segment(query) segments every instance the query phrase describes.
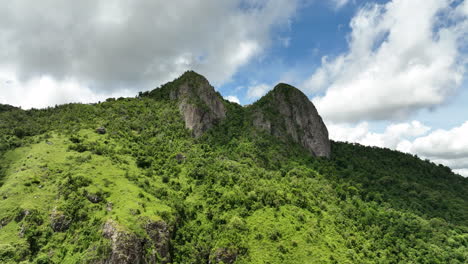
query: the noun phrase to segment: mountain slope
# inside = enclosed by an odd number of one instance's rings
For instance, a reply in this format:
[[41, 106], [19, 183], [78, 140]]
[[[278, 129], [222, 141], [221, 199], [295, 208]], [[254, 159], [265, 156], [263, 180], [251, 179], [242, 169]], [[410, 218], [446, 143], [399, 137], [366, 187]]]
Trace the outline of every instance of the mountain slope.
[[[202, 119], [214, 121], [197, 135], [188, 126], [180, 102], [194, 104], [200, 113], [214, 116], [213, 109], [207, 106], [218, 99], [202, 101], [194, 91], [202, 86], [206, 94], [214, 94], [198, 75], [189, 73], [171, 83], [135, 98], [110, 99], [103, 103], [92, 105], [70, 104], [42, 110], [16, 110], [0, 113], [0, 227], [0, 262], [5, 263], [29, 262], [36, 263], [455, 263], [465, 263], [468, 259], [467, 180], [453, 173], [448, 169], [400, 152], [345, 143], [331, 142], [331, 158], [316, 157], [306, 148], [283, 131], [278, 135], [254, 125], [256, 107], [244, 107], [219, 99], [225, 111], [225, 117]], [[188, 83], [191, 98], [170, 97], [171, 92]]]
[[3, 112], [10, 111], [12, 110], [19, 109], [15, 107], [10, 105], [0, 104], [0, 113]]

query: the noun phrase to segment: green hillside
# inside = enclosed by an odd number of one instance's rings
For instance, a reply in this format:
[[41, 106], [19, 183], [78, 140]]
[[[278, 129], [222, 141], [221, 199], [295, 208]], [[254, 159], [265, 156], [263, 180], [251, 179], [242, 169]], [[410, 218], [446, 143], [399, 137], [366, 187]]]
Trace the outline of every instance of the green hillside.
[[186, 127], [178, 107], [169, 98], [172, 87], [181, 84], [180, 79], [150, 93], [141, 93], [138, 97], [113, 99], [94, 105], [70, 104], [39, 110], [18, 110], [0, 111], [0, 263], [368, 263], [468, 263], [468, 179], [452, 173], [450, 169], [401, 152], [332, 141], [332, 158], [316, 158], [298, 144], [289, 140], [281, 140], [252, 126], [252, 112], [257, 106], [244, 107], [225, 101], [226, 118], [196, 139]]
[[0, 104], [0, 113], [3, 112], [14, 110], [15, 110], [19, 109], [15, 107], [10, 105]]

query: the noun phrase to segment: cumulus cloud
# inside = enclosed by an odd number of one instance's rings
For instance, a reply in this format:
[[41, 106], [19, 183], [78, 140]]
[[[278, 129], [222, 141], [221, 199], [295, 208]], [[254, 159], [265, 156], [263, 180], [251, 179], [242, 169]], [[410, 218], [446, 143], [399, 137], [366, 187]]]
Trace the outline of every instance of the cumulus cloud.
[[[187, 69], [193, 69], [203, 74], [216, 85], [228, 81], [235, 72], [262, 52], [274, 38], [274, 31], [279, 27], [288, 26], [293, 15], [297, 9], [298, 1], [266, 0], [246, 1], [242, 0], [226, 1], [211, 0], [203, 1], [180, 0], [174, 1], [145, 1], [105, 0], [97, 2], [89, 0], [77, 1], [48, 0], [37, 2], [22, 0], [12, 1], [0, 0], [0, 68], [25, 92], [38, 92], [40, 79], [47, 78], [59, 85], [72, 82], [80, 85], [80, 89], [92, 92], [89, 98], [103, 94], [119, 93], [125, 89], [135, 91], [153, 88], [162, 83], [173, 79]], [[8, 95], [16, 92], [3, 85], [0, 94], [4, 104], [15, 99]], [[68, 97], [80, 92], [75, 91], [56, 101], [76, 100], [80, 97]], [[41, 88], [41, 93], [52, 92]], [[37, 105], [45, 104], [38, 101]]]
[[266, 84], [259, 84], [251, 86], [250, 86], [247, 91], [247, 97], [250, 99], [257, 99], [261, 97], [267, 93], [272, 87]]
[[429, 159], [437, 163], [443, 164], [453, 169], [457, 173], [466, 177], [468, 177], [468, 121], [460, 126], [447, 130], [438, 129], [425, 136], [417, 138], [409, 144], [408, 141], [406, 148], [408, 152], [415, 153], [421, 156]]
[[349, 0], [332, 0], [332, 4], [333, 3], [335, 8], [338, 9], [342, 8], [343, 7], [349, 2], [351, 1]]
[[330, 134], [330, 138], [335, 140], [353, 142], [359, 143], [363, 145], [385, 147], [395, 149], [399, 149], [405, 140], [426, 134], [431, 129], [418, 121], [413, 121], [408, 123], [402, 123], [392, 124], [387, 127], [384, 132], [380, 133], [370, 132], [369, 122], [362, 122], [355, 126], [344, 124], [333, 124], [335, 123], [328, 124], [328, 129]]
[[321, 65], [303, 86], [309, 93], [325, 90], [325, 95], [313, 98], [314, 102], [325, 119], [336, 122], [354, 122], [364, 120], [375, 120], [402, 119], [418, 109], [434, 107], [443, 103], [452, 95], [461, 84], [465, 73], [467, 58], [463, 50], [467, 41], [468, 24], [466, 16], [454, 14], [466, 6], [466, 0], [462, 6], [454, 6], [452, 0], [394, 0], [384, 5], [374, 4], [365, 5], [351, 21], [350, 26], [352, 31], [348, 37], [350, 51], [336, 57], [324, 57]]
[[449, 130], [443, 130], [439, 129], [424, 137], [420, 137], [413, 142], [411, 149], [412, 152], [420, 153], [427, 157], [435, 158], [458, 159], [462, 158], [468, 159], [468, 122], [466, 122], [458, 127], [453, 128]]
[[231, 102], [235, 103], [240, 104], [240, 101], [238, 97], [237, 96], [229, 95], [231, 96], [226, 96], [225, 99]]
[[371, 132], [367, 121], [354, 126], [343, 124], [328, 124], [331, 139], [342, 141], [355, 142], [363, 145], [385, 147], [409, 153], [416, 154], [423, 158], [427, 158], [436, 163], [445, 165], [453, 169], [457, 173], [468, 178], [468, 121], [460, 126], [447, 130], [442, 129], [431, 131], [431, 129], [418, 121], [413, 121], [409, 123], [401, 123], [389, 125], [384, 132], [380, 133]]
[[460, 15], [468, 16], [468, 1], [465, 0], [460, 6], [459, 5], [458, 11]]
[[454, 169], [453, 171], [456, 173], [465, 177], [468, 177], [468, 169]]
[[2, 73], [0, 76], [0, 103], [3, 102], [13, 105], [18, 105], [25, 109], [34, 108], [43, 108], [60, 104], [67, 102], [94, 103], [93, 102], [103, 101], [108, 98], [122, 96], [130, 97], [135, 95], [134, 91], [126, 89], [115, 91], [110, 91], [96, 92], [88, 88], [75, 79], [69, 78], [59, 81], [46, 76], [35, 78], [25, 82], [18, 81], [13, 74], [8, 74]]

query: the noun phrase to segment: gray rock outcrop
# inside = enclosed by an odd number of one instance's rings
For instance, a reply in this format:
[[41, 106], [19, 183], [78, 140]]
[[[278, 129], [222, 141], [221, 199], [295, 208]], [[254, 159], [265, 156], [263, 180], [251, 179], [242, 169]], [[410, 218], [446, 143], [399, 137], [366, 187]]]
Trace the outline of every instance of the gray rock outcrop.
[[159, 221], [155, 222], [149, 221], [145, 224], [144, 229], [146, 231], [147, 237], [141, 237], [127, 230], [113, 220], [109, 220], [104, 224], [103, 231], [104, 237], [110, 240], [111, 244], [109, 255], [105, 259], [92, 262], [98, 264], [107, 264], [118, 263], [127, 264], [150, 263], [171, 263], [170, 248], [170, 240], [171, 232], [169, 226], [163, 221]]
[[146, 232], [150, 238], [154, 248], [158, 256], [152, 256], [156, 257], [155, 262], [165, 264], [171, 262], [170, 250], [170, 246], [171, 232], [170, 227], [163, 221], [159, 221], [155, 222], [148, 222], [145, 227]]
[[222, 97], [210, 84], [206, 78], [192, 71], [187, 71], [180, 77], [172, 82], [166, 84], [160, 88], [155, 90], [155, 96], [177, 101], [179, 109], [184, 119], [186, 128], [190, 129], [195, 137], [199, 137], [207, 130], [226, 117], [226, 108]]
[[328, 131], [323, 121], [312, 102], [301, 91], [294, 87], [286, 84], [278, 84], [275, 88], [253, 105], [251, 106], [253, 113], [253, 125], [258, 128], [280, 138], [286, 138], [290, 137], [294, 141], [300, 144], [314, 155], [320, 157], [329, 157], [331, 152], [331, 145], [328, 135]]
[[55, 207], [50, 216], [51, 227], [54, 231], [55, 232], [62, 232], [66, 231], [69, 227], [71, 223], [71, 219], [66, 216], [65, 216], [63, 212], [59, 211], [58, 211]]
[[101, 262], [96, 263], [123, 263], [121, 264], [130, 263], [143, 263], [144, 250], [142, 241], [134, 234], [123, 230], [122, 231], [120, 227], [115, 221], [110, 220], [105, 223], [103, 230], [104, 237], [105, 237], [111, 240], [111, 250], [110, 254], [107, 259]]
[[104, 127], [100, 127], [96, 129], [96, 133], [101, 134], [106, 134], [106, 129]]
[[[286, 140], [292, 139], [311, 152], [314, 156], [323, 157], [330, 157], [331, 145], [328, 135], [328, 131], [323, 121], [312, 102], [298, 89], [286, 84], [278, 84], [273, 90], [254, 104], [248, 107], [245, 112], [252, 115], [252, 122], [255, 127], [279, 138]], [[192, 71], [187, 71], [179, 78], [143, 95], [149, 96], [153, 98], [174, 101], [177, 105], [187, 128], [191, 130], [194, 137], [200, 137], [206, 131], [214, 126], [226, 117], [228, 104], [222, 97], [209, 83], [206, 78]]]
[[219, 263], [230, 264], [234, 263], [236, 260], [238, 256], [238, 252], [236, 249], [232, 249], [220, 248], [216, 250], [213, 257], [209, 260], [209, 264]]

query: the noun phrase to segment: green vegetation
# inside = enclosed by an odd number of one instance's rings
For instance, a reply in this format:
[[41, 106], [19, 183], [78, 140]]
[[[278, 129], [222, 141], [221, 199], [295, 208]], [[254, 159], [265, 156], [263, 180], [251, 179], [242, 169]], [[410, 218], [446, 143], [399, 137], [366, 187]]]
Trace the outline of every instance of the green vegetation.
[[[122, 229], [142, 239], [150, 239], [144, 223], [163, 221], [170, 227], [169, 251], [173, 263], [350, 263], [468, 263], [468, 180], [452, 173], [449, 168], [421, 160], [414, 156], [384, 149], [334, 142], [331, 159], [313, 158], [297, 144], [279, 140], [252, 127], [248, 108], [226, 102], [228, 109], [227, 119], [196, 140], [185, 127], [176, 105], [169, 101], [170, 86], [178, 83], [169, 83], [164, 89], [142, 94], [136, 98], [111, 99], [95, 105], [70, 104], [41, 110], [27, 110], [11, 109], [0, 113], [0, 263], [97, 263], [107, 258], [112, 250], [112, 241], [104, 235], [103, 227], [110, 219]], [[106, 127], [106, 134], [95, 133], [97, 127]]]
[[13, 110], [17, 109], [19, 109], [13, 106], [8, 105], [0, 104], [0, 112], [4, 112]]

